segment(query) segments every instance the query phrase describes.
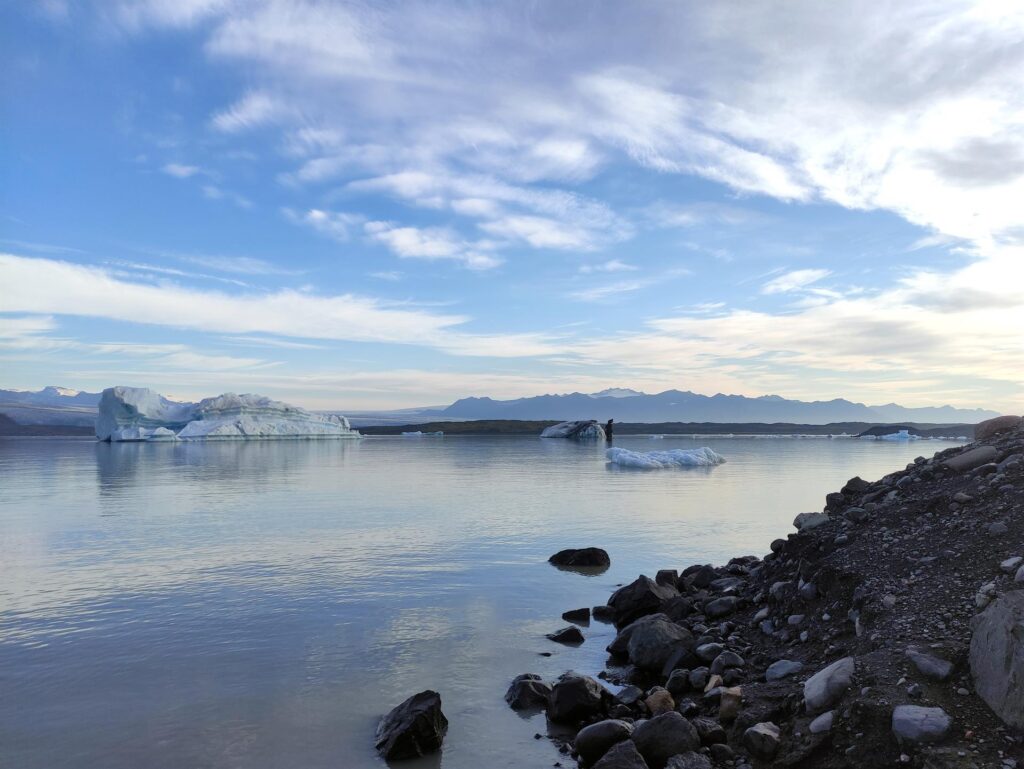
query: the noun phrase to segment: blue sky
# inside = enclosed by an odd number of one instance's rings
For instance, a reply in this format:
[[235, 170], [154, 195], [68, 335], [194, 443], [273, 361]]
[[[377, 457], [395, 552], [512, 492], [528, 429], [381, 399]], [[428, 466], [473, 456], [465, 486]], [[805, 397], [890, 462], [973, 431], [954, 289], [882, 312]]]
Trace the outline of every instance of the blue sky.
[[1024, 20], [1004, 3], [863, 4], [361, 3], [260, 0], [51, 1], [0, 8], [3, 101], [0, 128], [0, 386], [34, 388], [53, 383], [87, 390], [128, 383], [183, 397], [252, 390], [313, 407], [358, 409], [440, 404], [468, 394], [508, 397], [619, 386], [903, 403], [1024, 409], [1024, 138]]

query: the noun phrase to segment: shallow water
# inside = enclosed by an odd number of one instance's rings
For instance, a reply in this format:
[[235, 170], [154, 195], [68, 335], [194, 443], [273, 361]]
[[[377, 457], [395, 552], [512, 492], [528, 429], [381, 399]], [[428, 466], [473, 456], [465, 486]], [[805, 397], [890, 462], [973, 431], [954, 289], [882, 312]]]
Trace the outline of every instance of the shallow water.
[[[411, 769], [548, 766], [559, 756], [545, 739], [544, 716], [520, 717], [502, 701], [509, 679], [525, 671], [553, 677], [570, 668], [596, 673], [613, 632], [608, 625], [592, 624], [580, 649], [557, 646], [542, 636], [564, 625], [562, 611], [603, 603], [616, 584], [659, 569], [766, 552], [769, 541], [789, 532], [795, 513], [821, 509], [824, 496], [855, 474], [871, 480], [950, 445], [938, 442], [890, 443], [818, 439], [618, 438], [616, 445], [644, 451], [709, 446], [728, 459], [721, 467], [633, 471], [605, 464], [602, 447], [530, 438], [373, 438], [360, 441], [146, 444], [101, 444], [78, 440], [0, 439], [0, 766], [24, 768], [383, 767], [372, 748], [374, 725], [384, 711], [424, 687], [440, 690], [451, 727], [441, 756], [404, 765]], [[545, 559], [560, 548], [596, 545], [611, 552], [612, 568], [596, 577], [555, 570]]]

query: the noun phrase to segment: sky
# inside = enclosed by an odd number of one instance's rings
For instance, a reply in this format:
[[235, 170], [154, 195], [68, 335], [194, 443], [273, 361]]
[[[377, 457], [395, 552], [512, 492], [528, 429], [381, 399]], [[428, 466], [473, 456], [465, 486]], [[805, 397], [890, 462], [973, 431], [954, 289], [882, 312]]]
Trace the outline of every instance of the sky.
[[1024, 13], [1008, 2], [499, 2], [328, 2], [324, 0], [43, 0], [0, 3], [0, 387], [28, 389], [58, 385], [90, 390], [126, 383], [189, 399], [224, 392], [259, 392], [312, 408], [375, 409], [439, 405], [470, 394], [506, 398], [617, 387], [901, 404], [1024, 409]]

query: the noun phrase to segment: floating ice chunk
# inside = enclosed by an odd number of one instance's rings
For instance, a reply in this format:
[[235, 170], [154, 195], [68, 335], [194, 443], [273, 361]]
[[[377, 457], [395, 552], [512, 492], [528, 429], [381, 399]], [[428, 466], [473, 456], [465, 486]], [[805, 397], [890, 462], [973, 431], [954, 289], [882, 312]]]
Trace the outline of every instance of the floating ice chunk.
[[115, 387], [104, 390], [100, 401], [96, 429], [97, 439], [113, 441], [196, 440], [226, 440], [359, 437], [359, 433], [353, 430], [344, 416], [313, 414], [303, 409], [258, 395], [229, 393], [195, 403], [182, 403], [171, 401], [145, 388]]
[[541, 434], [540, 438], [564, 438], [576, 440], [605, 440], [605, 431], [596, 420], [580, 420], [563, 422], [544, 429]]
[[616, 447], [607, 450], [606, 456], [610, 463], [623, 467], [643, 469], [657, 469], [677, 467], [699, 467], [720, 465], [725, 462], [725, 458], [707, 447], [696, 449], [677, 449], [665, 451], [638, 452]]
[[878, 440], [889, 441], [906, 441], [919, 440], [919, 436], [910, 434], [908, 430], [901, 430], [895, 433], [879, 436], [878, 435]]
[[407, 431], [400, 434], [404, 437], [412, 437], [416, 438], [423, 437], [444, 437], [444, 431], [425, 432], [421, 431]]

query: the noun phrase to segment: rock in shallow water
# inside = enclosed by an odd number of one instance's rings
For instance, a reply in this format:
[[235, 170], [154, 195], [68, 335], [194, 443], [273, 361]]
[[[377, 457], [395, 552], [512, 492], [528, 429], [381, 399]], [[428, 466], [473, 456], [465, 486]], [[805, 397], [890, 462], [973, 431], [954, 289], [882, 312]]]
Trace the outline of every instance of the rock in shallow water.
[[552, 690], [551, 686], [543, 681], [539, 675], [529, 673], [515, 677], [505, 695], [505, 699], [512, 709], [521, 710], [546, 707]]
[[665, 619], [661, 619], [659, 614], [659, 618], [652, 621], [639, 623], [630, 636], [627, 646], [628, 657], [636, 667], [651, 672], [660, 672], [669, 658], [676, 650], [692, 648], [693, 640], [691, 633], [684, 628]]
[[560, 678], [553, 688], [548, 707], [548, 718], [557, 723], [576, 723], [599, 714], [603, 711], [606, 698], [610, 700], [610, 694], [592, 677], [569, 673]]
[[376, 749], [387, 761], [419, 757], [436, 751], [440, 748], [448, 728], [448, 722], [441, 709], [441, 697], [436, 691], [426, 690], [411, 697], [393, 709], [381, 720], [376, 733]]
[[600, 548], [590, 547], [579, 549], [564, 549], [553, 555], [548, 560], [552, 565], [570, 567], [606, 567], [610, 565], [610, 558], [607, 552]]
[[546, 634], [547, 638], [555, 642], [568, 645], [575, 645], [582, 644], [585, 639], [581, 631], [575, 626], [568, 626], [552, 633]]

